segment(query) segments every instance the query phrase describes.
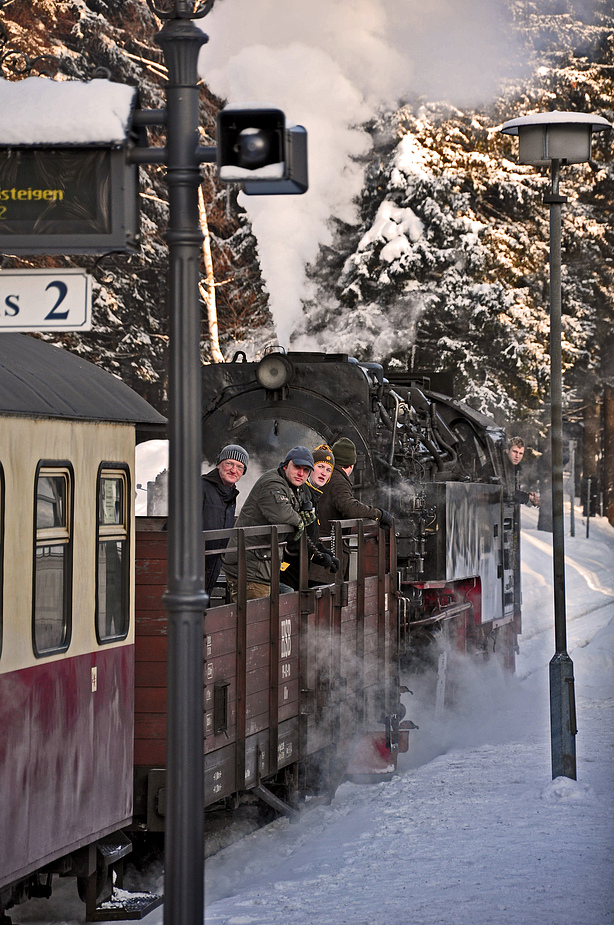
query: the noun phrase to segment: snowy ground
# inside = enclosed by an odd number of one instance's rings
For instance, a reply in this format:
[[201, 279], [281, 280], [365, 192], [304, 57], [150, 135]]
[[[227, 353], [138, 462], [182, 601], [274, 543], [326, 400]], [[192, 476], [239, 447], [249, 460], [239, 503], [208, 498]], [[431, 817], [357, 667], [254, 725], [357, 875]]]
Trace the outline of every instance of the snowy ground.
[[[344, 783], [331, 806], [314, 808], [295, 826], [281, 819], [219, 853], [206, 864], [206, 925], [440, 925], [612, 925], [614, 921], [614, 810], [614, 531], [603, 518], [591, 519], [589, 540], [580, 513], [576, 511], [576, 537], [566, 536], [568, 648], [574, 664], [578, 721], [576, 782], [563, 777], [551, 781], [548, 676], [547, 665], [554, 651], [551, 534], [536, 531], [537, 511], [523, 508], [523, 598], [524, 626], [516, 678], [503, 677], [494, 664], [473, 666], [464, 674], [462, 708], [438, 721], [420, 701], [420, 694], [406, 695], [409, 716], [419, 725], [396, 779], [367, 787]], [[79, 923], [84, 916], [67, 883], [51, 902], [34, 902], [10, 912], [15, 923]], [[145, 925], [162, 925], [161, 908], [143, 919]]]

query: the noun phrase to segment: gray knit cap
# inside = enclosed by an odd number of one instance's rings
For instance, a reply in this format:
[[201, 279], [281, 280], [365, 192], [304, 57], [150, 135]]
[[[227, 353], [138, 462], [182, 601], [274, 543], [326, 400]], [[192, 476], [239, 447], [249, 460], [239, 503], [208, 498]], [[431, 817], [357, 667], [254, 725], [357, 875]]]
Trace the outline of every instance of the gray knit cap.
[[249, 456], [248, 452], [242, 447], [238, 445], [226, 445], [220, 452], [216, 461], [216, 465], [227, 459], [233, 460], [242, 463], [244, 466], [244, 471], [247, 471]]

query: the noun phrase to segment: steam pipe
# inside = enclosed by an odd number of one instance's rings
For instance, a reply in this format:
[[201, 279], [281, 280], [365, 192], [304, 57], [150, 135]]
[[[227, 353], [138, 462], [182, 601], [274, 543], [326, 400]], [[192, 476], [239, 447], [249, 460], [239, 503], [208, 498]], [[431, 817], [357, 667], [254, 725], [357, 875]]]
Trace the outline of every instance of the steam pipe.
[[393, 398], [395, 402], [395, 413], [392, 431], [392, 439], [390, 455], [390, 465], [393, 464], [396, 441], [396, 431], [398, 423], [399, 411], [399, 397], [393, 390], [389, 393]]
[[458, 458], [456, 453], [452, 447], [446, 443], [442, 437], [439, 429], [437, 425], [437, 413], [434, 403], [431, 407], [431, 421], [433, 432], [437, 439], [439, 446], [444, 448], [444, 450], [448, 452], [451, 458], [449, 462], [453, 465], [456, 463]]

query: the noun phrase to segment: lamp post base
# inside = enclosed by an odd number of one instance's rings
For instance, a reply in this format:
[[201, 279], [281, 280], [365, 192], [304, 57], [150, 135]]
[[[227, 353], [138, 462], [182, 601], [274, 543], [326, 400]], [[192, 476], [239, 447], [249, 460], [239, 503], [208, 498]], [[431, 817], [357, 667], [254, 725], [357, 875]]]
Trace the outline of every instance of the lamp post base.
[[552, 779], [563, 776], [576, 780], [576, 758], [575, 737], [577, 733], [573, 665], [571, 658], [565, 653], [555, 653], [549, 665], [551, 729]]

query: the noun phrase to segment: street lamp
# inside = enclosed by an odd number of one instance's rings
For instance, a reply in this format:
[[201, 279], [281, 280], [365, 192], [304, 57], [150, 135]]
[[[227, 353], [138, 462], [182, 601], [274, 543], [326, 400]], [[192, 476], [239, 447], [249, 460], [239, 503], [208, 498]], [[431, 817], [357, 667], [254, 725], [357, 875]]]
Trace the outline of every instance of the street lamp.
[[575, 164], [590, 160], [592, 134], [611, 128], [610, 123], [602, 117], [572, 112], [551, 112], [535, 114], [507, 121], [500, 132], [519, 136], [519, 163], [551, 167], [551, 191], [543, 197], [550, 208], [550, 334], [551, 380], [550, 392], [551, 416], [553, 546], [555, 653], [550, 662], [550, 696], [552, 777], [565, 776], [576, 780], [576, 753], [575, 749], [576, 721], [573, 664], [566, 650], [565, 577], [564, 548], [562, 407], [561, 292], [561, 205], [568, 199], [558, 193], [561, 164]]

